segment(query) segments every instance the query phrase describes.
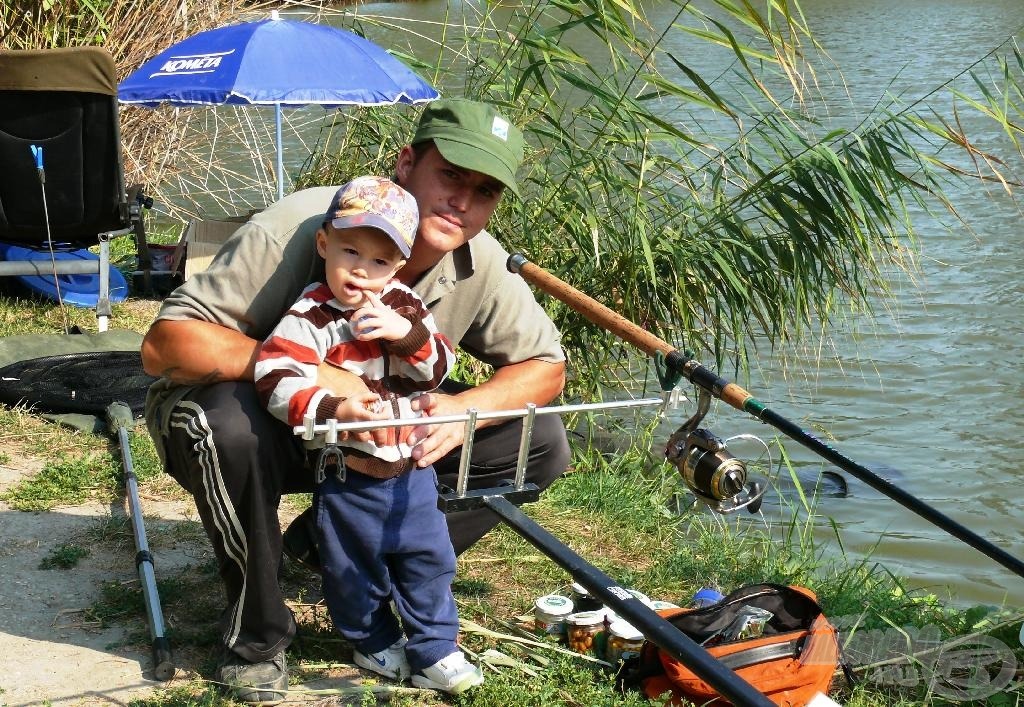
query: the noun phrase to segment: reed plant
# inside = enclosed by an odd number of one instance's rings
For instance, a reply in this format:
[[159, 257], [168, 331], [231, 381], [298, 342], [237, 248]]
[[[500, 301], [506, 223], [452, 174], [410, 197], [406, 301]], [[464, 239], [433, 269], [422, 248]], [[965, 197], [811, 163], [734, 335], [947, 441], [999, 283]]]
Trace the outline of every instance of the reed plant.
[[[275, 4], [379, 40], [447, 94], [492, 101], [523, 127], [528, 141], [523, 200], [505, 199], [490, 227], [503, 243], [681, 348], [739, 372], [758, 341], [773, 346], [826, 330], [840, 317], [884, 301], [890, 269], [914, 270], [915, 211], [956, 213], [944, 195], [952, 177], [990, 180], [1009, 190], [1017, 180], [1002, 157], [984, 152], [963, 129], [957, 110], [986, 115], [1018, 145], [1024, 60], [1011, 41], [911, 106], [891, 98], [849, 125], [828, 118], [843, 76], [814, 38], [795, 0], [745, 3], [674, 0], [650, 8], [634, 0], [616, 2], [528, 0], [518, 4], [452, 5], [438, 20], [404, 20], [380, 9], [288, 1]], [[144, 184], [158, 199], [158, 216], [182, 220], [201, 213], [242, 213], [265, 204], [273, 185], [269, 125], [248, 109], [123, 108], [122, 129], [128, 182]], [[265, 16], [271, 3], [230, 0], [191, 4], [162, 0], [142, 6], [125, 0], [38, 1], [0, 17], [0, 42], [13, 48], [100, 44], [112, 51], [120, 78], [175, 40], [229, 21]], [[319, 130], [299, 125], [319, 122], [324, 113], [295, 117], [311, 155], [293, 181], [298, 186], [341, 182], [359, 172], [390, 172], [396, 152], [412, 133], [418, 108], [391, 106], [333, 112]], [[573, 395], [593, 396], [634, 376], [634, 359], [621, 341], [592, 326], [560, 304], [548, 301], [570, 356]], [[237, 158], [248, 152], [252, 167]]]
[[[916, 242], [914, 211], [954, 213], [944, 194], [953, 174], [1012, 184], [1005, 162], [984, 152], [945, 115], [956, 107], [984, 112], [1015, 138], [1020, 130], [1020, 55], [1011, 49], [950, 79], [949, 87], [982, 84], [984, 92], [936, 89], [930, 105], [901, 105], [894, 97], [851, 126], [829, 120], [830, 87], [843, 85], [840, 71], [816, 43], [795, 2], [732, 3], [679, 0], [650, 7], [638, 2], [573, 1], [462, 5], [433, 26], [357, 10], [344, 10], [331, 20], [374, 36], [418, 36], [420, 70], [447, 95], [463, 95], [496, 103], [525, 129], [529, 147], [523, 173], [525, 200], [506, 199], [489, 226], [504, 244], [665, 339], [739, 371], [756, 341], [776, 344], [822, 332], [849, 311], [867, 311], [884, 298], [892, 268], [913, 271]], [[389, 170], [395, 152], [412, 132], [416, 111], [377, 110], [341, 117], [310, 161], [300, 184], [337, 183], [356, 172]], [[633, 359], [622, 343], [559, 304], [546, 303], [561, 328], [572, 366], [574, 394], [591, 395], [629, 375]], [[685, 38], [686, 57], [666, 50], [668, 33]], [[718, 74], [697, 68], [705, 55], [717, 55]], [[423, 51], [424, 34], [437, 40]]]

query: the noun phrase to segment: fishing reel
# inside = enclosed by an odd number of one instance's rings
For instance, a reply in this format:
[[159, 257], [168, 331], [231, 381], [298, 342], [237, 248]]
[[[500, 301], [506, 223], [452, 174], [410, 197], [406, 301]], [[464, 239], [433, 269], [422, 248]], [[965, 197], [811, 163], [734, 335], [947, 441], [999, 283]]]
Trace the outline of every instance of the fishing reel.
[[767, 489], [767, 482], [763, 479], [748, 480], [746, 463], [729, 452], [725, 442], [708, 430], [698, 426], [707, 413], [710, 405], [710, 395], [705, 389], [698, 389], [698, 411], [670, 436], [666, 450], [666, 459], [677, 467], [686, 485], [693, 494], [715, 512], [727, 514], [746, 507], [750, 513], [756, 513], [760, 508], [763, 496]]

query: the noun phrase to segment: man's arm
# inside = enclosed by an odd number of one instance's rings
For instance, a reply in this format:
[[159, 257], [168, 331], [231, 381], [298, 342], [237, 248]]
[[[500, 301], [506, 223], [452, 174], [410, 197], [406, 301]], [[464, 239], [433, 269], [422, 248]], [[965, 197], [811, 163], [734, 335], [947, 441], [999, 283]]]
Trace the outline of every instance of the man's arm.
[[[155, 321], [143, 339], [141, 352], [144, 370], [151, 375], [164, 377], [183, 385], [198, 385], [231, 380], [253, 381], [255, 362], [259, 352], [260, 342], [232, 329], [210, 322], [198, 320], [163, 320]], [[325, 363], [318, 368], [318, 382], [343, 396], [355, 397], [369, 392], [364, 383], [354, 374]], [[385, 429], [352, 434], [355, 439], [383, 444], [385, 440]]]
[[141, 350], [144, 369], [148, 374], [168, 378], [178, 384], [191, 385], [233, 380], [253, 380], [253, 373], [259, 342], [235, 330], [210, 322], [199, 320], [173, 320], [163, 319], [155, 322], [144, 337]]
[[[565, 381], [565, 363], [532, 359], [498, 368], [489, 380], [456, 395], [429, 393], [431, 405], [429, 412], [433, 416], [458, 415], [471, 408], [481, 411], [520, 409], [531, 403], [541, 406], [553, 401], [562, 391]], [[430, 466], [464, 441], [464, 424], [445, 424], [432, 427], [420, 426], [410, 435], [409, 444], [414, 446], [412, 453], [419, 467]], [[477, 428], [500, 423], [504, 420], [481, 420]]]

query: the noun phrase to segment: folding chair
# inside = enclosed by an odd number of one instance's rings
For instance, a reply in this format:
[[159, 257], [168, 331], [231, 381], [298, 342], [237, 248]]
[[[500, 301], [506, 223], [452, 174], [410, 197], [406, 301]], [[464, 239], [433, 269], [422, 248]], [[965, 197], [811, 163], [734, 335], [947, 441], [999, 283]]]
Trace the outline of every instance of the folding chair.
[[[0, 50], [0, 217], [0, 240], [48, 253], [40, 259], [14, 259], [0, 262], [0, 276], [37, 275], [51, 278], [59, 289], [58, 275], [98, 274], [99, 278], [96, 308], [99, 331], [105, 331], [110, 313], [109, 238], [133, 232], [141, 270], [148, 271], [151, 265], [140, 208], [153, 204], [136, 189], [126, 191], [122, 164], [115, 69], [110, 53], [98, 46], [41, 50]], [[57, 252], [90, 247], [100, 245], [100, 260], [55, 257]]]

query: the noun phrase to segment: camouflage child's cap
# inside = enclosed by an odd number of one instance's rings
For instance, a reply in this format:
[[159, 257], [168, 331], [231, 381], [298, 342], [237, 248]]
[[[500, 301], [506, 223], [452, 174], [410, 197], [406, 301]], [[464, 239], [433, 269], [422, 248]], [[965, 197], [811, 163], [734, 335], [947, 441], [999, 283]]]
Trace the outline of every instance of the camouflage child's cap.
[[482, 173], [499, 180], [516, 195], [520, 193], [515, 174], [524, 157], [524, 139], [520, 129], [503, 116], [490, 104], [466, 99], [439, 99], [428, 104], [421, 116], [419, 124], [411, 144], [432, 140], [443, 157], [454, 165]]
[[323, 220], [338, 229], [366, 226], [377, 228], [390, 236], [404, 257], [409, 258], [418, 226], [419, 216], [416, 200], [409, 192], [385, 177], [365, 176], [352, 180], [338, 189]]

